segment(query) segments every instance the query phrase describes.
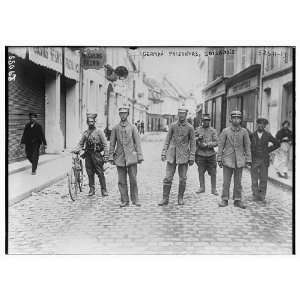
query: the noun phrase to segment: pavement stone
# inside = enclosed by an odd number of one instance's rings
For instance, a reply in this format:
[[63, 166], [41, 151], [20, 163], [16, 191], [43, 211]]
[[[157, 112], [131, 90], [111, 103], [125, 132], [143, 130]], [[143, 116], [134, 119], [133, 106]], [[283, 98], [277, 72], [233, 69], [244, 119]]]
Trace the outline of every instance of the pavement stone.
[[[243, 193], [247, 209], [243, 210], [233, 207], [232, 200], [226, 208], [218, 208], [219, 197], [209, 194], [210, 180], [206, 176], [207, 192], [200, 195], [195, 193], [198, 188], [197, 166], [189, 167], [186, 192], [184, 198], [186, 204], [182, 207], [177, 205], [178, 175], [175, 175], [171, 192], [169, 205], [163, 208], [157, 205], [162, 195], [162, 182], [165, 172], [165, 163], [160, 162], [160, 154], [164, 138], [155, 137], [142, 140], [145, 161], [138, 168], [138, 182], [141, 207], [130, 206], [125, 208], [119, 208], [120, 199], [117, 183], [117, 173], [115, 168], [107, 169], [107, 182], [109, 197], [101, 197], [98, 181], [96, 196], [87, 198], [88, 188], [85, 181], [85, 190], [79, 200], [74, 202], [69, 199], [67, 187], [67, 177], [14, 205], [9, 208], [9, 254], [16, 254], [292, 254], [292, 193], [269, 182], [266, 206], [251, 201], [251, 181], [249, 172], [243, 173]], [[222, 185], [222, 170], [218, 168], [217, 184], [220, 193]]]

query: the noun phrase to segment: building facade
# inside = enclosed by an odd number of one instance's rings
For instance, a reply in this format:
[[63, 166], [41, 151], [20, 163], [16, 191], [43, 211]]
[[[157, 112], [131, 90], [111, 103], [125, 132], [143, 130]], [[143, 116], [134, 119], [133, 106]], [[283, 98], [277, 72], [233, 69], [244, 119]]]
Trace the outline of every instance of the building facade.
[[201, 82], [206, 81], [206, 83], [202, 90], [204, 97], [204, 111], [211, 114], [212, 124], [219, 132], [225, 127], [229, 125], [230, 118], [229, 117], [231, 111], [237, 109], [242, 111], [244, 124], [250, 131], [254, 130], [257, 117], [262, 116], [267, 118], [270, 124], [269, 129], [273, 135], [279, 130], [281, 124], [284, 120], [288, 120], [292, 123], [294, 97], [293, 92], [294, 88], [293, 83], [293, 47], [272, 47], [268, 48], [258, 47], [235, 47], [233, 48], [212, 48], [204, 50], [206, 54], [199, 61], [199, 66], [201, 74]]
[[62, 151], [66, 148], [74, 146], [76, 135], [80, 133], [79, 112], [79, 91], [80, 57], [79, 52], [66, 47], [10, 47], [8, 50], [9, 57], [14, 57], [15, 61], [16, 73], [15, 80], [9, 81], [8, 86], [8, 109], [9, 157], [9, 162], [25, 159], [25, 153], [19, 146], [25, 125], [28, 121], [28, 113], [33, 112], [38, 114], [38, 121], [42, 126], [44, 130], [48, 146], [46, 152], [49, 153], [58, 153]]
[[283, 121], [288, 120], [293, 128], [294, 96], [294, 86], [293, 61], [294, 49], [290, 47], [276, 47], [274, 48], [267, 48], [263, 49], [265, 57], [264, 64], [264, 68], [262, 74], [262, 101], [260, 114], [268, 119], [270, 124], [269, 129], [272, 134], [275, 134], [280, 128]]

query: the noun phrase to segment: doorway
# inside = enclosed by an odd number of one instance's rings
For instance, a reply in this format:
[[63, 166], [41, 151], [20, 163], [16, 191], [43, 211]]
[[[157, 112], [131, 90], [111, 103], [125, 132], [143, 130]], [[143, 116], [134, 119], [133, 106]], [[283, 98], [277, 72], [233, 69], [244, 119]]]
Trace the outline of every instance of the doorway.
[[294, 97], [293, 88], [292, 82], [290, 82], [283, 86], [282, 104], [281, 119], [281, 123], [286, 120], [287, 120], [290, 122], [291, 126], [292, 129], [293, 127], [293, 101]]

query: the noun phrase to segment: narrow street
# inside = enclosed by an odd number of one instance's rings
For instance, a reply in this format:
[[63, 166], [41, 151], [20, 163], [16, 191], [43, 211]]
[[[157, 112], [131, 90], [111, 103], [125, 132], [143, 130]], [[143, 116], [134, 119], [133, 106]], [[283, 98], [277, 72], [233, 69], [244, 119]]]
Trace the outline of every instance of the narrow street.
[[[71, 201], [68, 194], [66, 178], [36, 194], [16, 204], [9, 209], [9, 254], [177, 254], [292, 254], [292, 193], [270, 183], [269, 182], [266, 206], [251, 201], [251, 181], [249, 171], [243, 171], [243, 195], [248, 208], [244, 210], [233, 207], [232, 200], [227, 208], [218, 208], [219, 197], [210, 194], [210, 178], [206, 176], [206, 193], [199, 195], [195, 193], [198, 187], [198, 180], [196, 164], [189, 169], [186, 193], [184, 198], [186, 204], [180, 208], [177, 204], [178, 175], [174, 177], [169, 206], [160, 208], [157, 204], [162, 195], [162, 182], [165, 171], [165, 163], [159, 161], [163, 142], [162, 138], [142, 142], [145, 160], [138, 170], [139, 192], [142, 207], [131, 206], [124, 208], [119, 208], [120, 200], [117, 183], [117, 173], [115, 168], [109, 170], [107, 174], [109, 197], [101, 198], [97, 179], [97, 195], [90, 198], [86, 196], [88, 189], [87, 185], [81, 197], [76, 203]], [[218, 168], [217, 186], [220, 194], [222, 185], [222, 170]]]

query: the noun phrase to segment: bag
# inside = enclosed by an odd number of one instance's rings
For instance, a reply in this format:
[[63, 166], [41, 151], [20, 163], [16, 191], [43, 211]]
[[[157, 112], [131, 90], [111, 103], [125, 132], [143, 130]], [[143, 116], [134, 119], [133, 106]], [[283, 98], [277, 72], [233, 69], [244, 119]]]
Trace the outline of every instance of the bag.
[[137, 154], [137, 152], [135, 151], [133, 151], [129, 153], [128, 154], [126, 157], [126, 166], [130, 166], [138, 163]]
[[[129, 153], [128, 154], [126, 157], [126, 166], [130, 166], [138, 163], [137, 151], [133, 151]], [[132, 139], [134, 143], [133, 130], [133, 126], [132, 128]], [[135, 147], [135, 144], [134, 145]]]

